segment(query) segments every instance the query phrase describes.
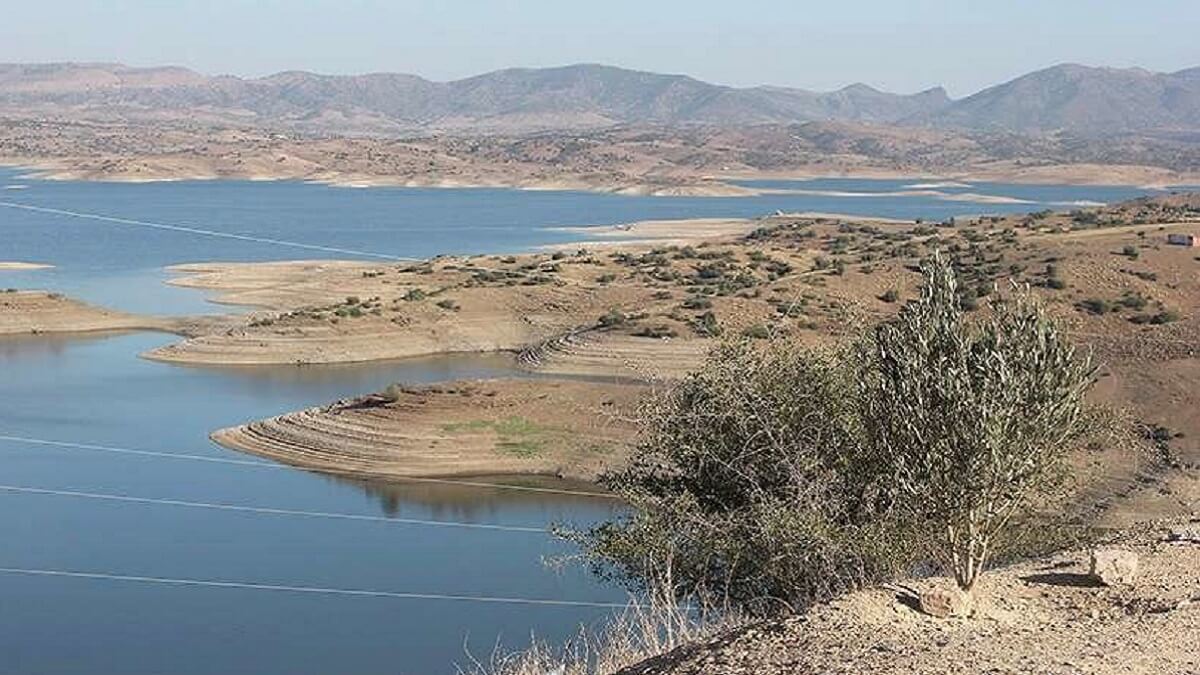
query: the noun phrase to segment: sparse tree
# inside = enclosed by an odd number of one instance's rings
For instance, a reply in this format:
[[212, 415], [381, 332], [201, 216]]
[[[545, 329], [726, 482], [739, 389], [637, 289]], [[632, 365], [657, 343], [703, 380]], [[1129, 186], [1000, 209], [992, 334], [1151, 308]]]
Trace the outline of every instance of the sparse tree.
[[1081, 432], [1084, 397], [1095, 375], [1089, 359], [1080, 357], [1026, 289], [1015, 288], [1009, 299], [993, 301], [990, 314], [973, 323], [965, 317], [953, 267], [937, 256], [924, 267], [925, 283], [919, 298], [905, 307], [895, 319], [879, 326], [863, 348], [864, 378], [860, 381], [863, 421], [869, 449], [892, 466], [894, 504], [914, 522], [924, 523], [934, 530], [935, 552], [945, 559], [962, 590], [970, 592], [1015, 517], [1054, 487], [1074, 437]]

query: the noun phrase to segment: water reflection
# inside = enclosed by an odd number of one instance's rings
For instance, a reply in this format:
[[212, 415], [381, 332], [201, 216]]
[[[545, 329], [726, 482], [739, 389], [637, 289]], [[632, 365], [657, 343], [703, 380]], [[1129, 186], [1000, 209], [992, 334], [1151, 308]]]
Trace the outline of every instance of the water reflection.
[[[321, 474], [332, 482], [356, 487], [378, 502], [383, 514], [395, 517], [408, 515], [414, 507], [439, 519], [484, 522], [494, 520], [497, 515], [516, 507], [528, 510], [559, 511], [566, 505], [588, 504], [592, 509], [607, 510], [614, 516], [624, 511], [622, 503], [592, 483], [546, 476], [528, 475], [524, 476], [500, 475], [458, 476], [446, 480], [459, 480], [473, 485], [396, 480], [346, 478]], [[539, 490], [519, 490], [502, 487], [479, 487], [482, 484], [535, 488]]]

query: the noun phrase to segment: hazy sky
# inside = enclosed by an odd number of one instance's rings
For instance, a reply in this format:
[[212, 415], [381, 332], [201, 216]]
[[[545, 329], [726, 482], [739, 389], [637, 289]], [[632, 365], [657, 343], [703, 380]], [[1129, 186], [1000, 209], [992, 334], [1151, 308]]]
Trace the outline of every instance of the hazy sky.
[[828, 90], [858, 81], [905, 93], [941, 84], [957, 97], [1031, 70], [1066, 61], [1167, 71], [1200, 65], [1200, 0], [824, 0], [816, 3], [799, 0], [443, 0], [423, 2], [396, 0], [13, 0], [0, 10], [0, 61], [114, 60], [135, 65], [180, 64], [210, 74], [262, 75], [291, 68], [334, 74], [400, 70], [443, 81], [510, 66], [541, 66], [596, 62], [654, 71], [686, 73], [713, 82], [736, 85], [774, 84]]

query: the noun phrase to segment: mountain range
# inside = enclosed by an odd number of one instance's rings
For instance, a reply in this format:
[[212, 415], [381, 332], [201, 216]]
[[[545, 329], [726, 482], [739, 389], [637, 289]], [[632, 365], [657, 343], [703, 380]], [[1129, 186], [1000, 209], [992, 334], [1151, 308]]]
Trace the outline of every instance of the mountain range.
[[636, 124], [740, 126], [821, 121], [1026, 133], [1065, 132], [1096, 135], [1145, 131], [1200, 132], [1200, 68], [1167, 73], [1065, 64], [1037, 71], [953, 101], [940, 86], [914, 94], [894, 94], [857, 83], [829, 93], [770, 86], [738, 88], [707, 83], [687, 76], [652, 73], [591, 64], [539, 69], [508, 69], [448, 82], [435, 82], [414, 75], [391, 73], [337, 76], [291, 71], [260, 78], [209, 76], [179, 67], [131, 67], [118, 64], [55, 63], [51, 64], [0, 64], [0, 115], [109, 121], [165, 121], [244, 125], [325, 134], [407, 134], [436, 132], [505, 133], [598, 128]]

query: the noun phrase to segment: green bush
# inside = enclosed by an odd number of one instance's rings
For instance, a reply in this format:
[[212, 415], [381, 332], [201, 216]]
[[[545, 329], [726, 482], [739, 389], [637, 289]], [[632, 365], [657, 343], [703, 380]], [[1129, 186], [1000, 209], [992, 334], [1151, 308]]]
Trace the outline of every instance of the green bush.
[[1004, 543], [1015, 517], [1058, 487], [1067, 451], [1082, 432], [1084, 397], [1093, 382], [1094, 369], [1087, 358], [1080, 356], [1028, 292], [1016, 292], [1012, 299], [995, 302], [988, 317], [972, 324], [955, 308], [958, 283], [952, 268], [936, 261], [925, 266], [925, 283], [920, 299], [906, 306], [895, 320], [877, 327], [861, 359], [869, 365], [860, 381], [861, 413], [868, 446], [888, 468], [896, 510], [909, 522], [921, 525], [932, 554], [953, 571], [960, 588], [971, 591], [989, 560]]
[[770, 337], [770, 329], [767, 325], [759, 323], [749, 326], [743, 330], [743, 336], [754, 339], [766, 339]]
[[962, 588], [970, 589], [991, 558], [1011, 551], [1012, 533], [1027, 525], [1026, 511], [1055, 493], [1064, 460], [1084, 426], [1080, 410], [1093, 373], [1028, 295], [996, 302], [986, 318], [967, 321], [952, 268], [939, 258], [924, 267], [926, 282], [919, 298], [843, 352], [816, 351], [782, 339], [761, 344], [747, 339], [720, 345], [702, 366], [646, 409], [643, 435], [629, 466], [601, 479], [633, 508], [627, 517], [574, 535], [598, 569], [635, 587], [660, 586], [666, 573], [679, 595], [710, 594], [755, 613], [797, 609], [859, 586], [880, 581], [923, 561], [935, 561], [952, 571]]
[[600, 317], [598, 321], [599, 325], [605, 327], [610, 327], [625, 324], [628, 318], [625, 314], [618, 310], [613, 309]]
[[629, 519], [604, 525], [583, 536], [583, 542], [604, 571], [637, 587], [650, 582], [669, 565], [681, 595], [710, 592], [761, 612], [797, 608], [883, 576], [895, 568], [886, 551], [872, 547], [882, 529], [875, 516], [868, 470], [857, 474], [843, 471], [861, 454], [856, 442], [861, 436], [853, 406], [853, 385], [834, 364], [842, 361], [783, 342], [773, 342], [761, 350], [744, 342], [721, 345], [702, 369], [685, 380], [646, 410], [646, 431], [632, 465], [602, 480], [634, 507]]

